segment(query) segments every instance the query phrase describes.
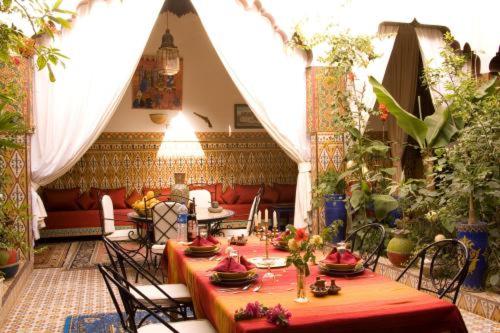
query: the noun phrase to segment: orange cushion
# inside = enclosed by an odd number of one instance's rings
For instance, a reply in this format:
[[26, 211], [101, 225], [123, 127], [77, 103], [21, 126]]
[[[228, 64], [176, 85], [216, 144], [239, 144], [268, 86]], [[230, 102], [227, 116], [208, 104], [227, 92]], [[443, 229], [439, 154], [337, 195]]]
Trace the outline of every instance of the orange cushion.
[[260, 185], [235, 185], [235, 190], [239, 197], [237, 201], [238, 204], [252, 203], [254, 198], [258, 191], [260, 187]]
[[262, 196], [262, 202], [265, 203], [277, 203], [279, 199], [279, 193], [277, 190], [270, 186], [266, 186], [264, 190], [264, 192]]
[[113, 189], [107, 189], [91, 188], [90, 191], [91, 196], [96, 199], [97, 203], [96, 203], [98, 208], [99, 196], [105, 195], [109, 195], [112, 201], [114, 209], [123, 209], [127, 208], [126, 201], [125, 203], [126, 197], [126, 191], [125, 186], [121, 188]]
[[71, 189], [65, 189], [61, 190], [55, 189], [44, 189], [44, 201], [47, 211], [72, 210], [79, 210], [78, 200], [80, 195], [80, 188], [75, 188]]
[[231, 187], [228, 187], [222, 196], [223, 201], [221, 202], [228, 204], [235, 204], [239, 197], [235, 190]]
[[84, 210], [88, 210], [95, 209], [94, 207], [96, 206], [96, 200], [92, 197], [88, 191], [83, 193], [81, 193], [83, 194], [79, 197], [78, 202], [79, 207]]
[[291, 203], [295, 202], [295, 198], [296, 186], [295, 184], [274, 184], [274, 188], [279, 192], [279, 202], [282, 203]]
[[128, 207], [132, 208], [132, 205], [137, 201], [141, 199], [142, 199], [142, 197], [137, 190], [134, 189], [129, 195], [126, 200], [126, 203]]

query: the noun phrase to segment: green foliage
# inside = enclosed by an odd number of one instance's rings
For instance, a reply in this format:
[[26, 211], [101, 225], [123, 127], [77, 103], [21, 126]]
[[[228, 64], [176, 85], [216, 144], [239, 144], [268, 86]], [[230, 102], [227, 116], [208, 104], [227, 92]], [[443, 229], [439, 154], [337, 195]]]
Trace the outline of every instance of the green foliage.
[[319, 207], [324, 204], [326, 195], [339, 194], [344, 194], [346, 187], [346, 182], [342, 175], [332, 169], [319, 176], [317, 184], [313, 188], [313, 203], [315, 207]]
[[333, 239], [338, 235], [340, 227], [345, 223], [341, 220], [334, 220], [330, 225], [325, 227], [321, 232], [321, 236], [323, 240], [324, 243], [328, 242], [329, 243], [333, 242]]

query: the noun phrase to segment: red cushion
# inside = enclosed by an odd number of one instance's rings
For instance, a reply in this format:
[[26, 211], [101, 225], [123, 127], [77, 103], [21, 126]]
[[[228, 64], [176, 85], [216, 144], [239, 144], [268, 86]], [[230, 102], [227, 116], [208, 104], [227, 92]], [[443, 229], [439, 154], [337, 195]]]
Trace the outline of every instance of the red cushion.
[[221, 204], [223, 201], [222, 197], [223, 193], [223, 184], [221, 183], [217, 183], [216, 186], [216, 201], [220, 202]]
[[44, 189], [44, 201], [47, 211], [70, 210], [79, 210], [78, 200], [80, 195], [80, 188], [75, 188], [71, 189], [60, 190], [52, 189]]
[[146, 195], [148, 191], [153, 191], [158, 200], [163, 201], [165, 201], [169, 199], [171, 193], [171, 189], [169, 188], [157, 189], [153, 188], [143, 187], [142, 191], [143, 195]]
[[126, 203], [128, 207], [132, 208], [132, 205], [137, 201], [143, 198], [142, 197], [135, 189], [129, 194], [129, 195], [126, 200]]
[[[46, 220], [46, 229], [50, 230], [53, 229], [86, 228], [100, 228], [101, 224], [101, 219], [99, 210], [79, 210], [77, 211], [52, 211], [47, 213], [48, 216]], [[115, 226], [130, 225], [134, 225], [133, 222], [127, 221], [126, 214], [133, 211], [130, 209], [114, 209], [115, 219]]]
[[78, 202], [79, 207], [84, 210], [89, 210], [94, 208], [96, 204], [96, 200], [92, 197], [88, 191], [83, 193], [81, 193], [83, 194], [79, 197]]
[[251, 204], [260, 187], [260, 185], [235, 185], [235, 190], [239, 197], [237, 203], [242, 204], [249, 203]]
[[189, 185], [189, 189], [192, 190], [199, 190], [201, 189], [209, 191], [211, 195], [211, 199], [212, 201], [216, 200], [216, 196], [217, 192], [216, 184], [211, 184], [213, 185]]
[[291, 203], [295, 202], [295, 198], [296, 186], [295, 184], [274, 184], [274, 188], [279, 192], [279, 202], [282, 203]]
[[[125, 201], [126, 199], [126, 191], [125, 187], [121, 187], [123, 188], [111, 189], [107, 189], [91, 188], [90, 191], [91, 196], [97, 200], [98, 201], [99, 200], [99, 196], [105, 195], [109, 195], [112, 201], [114, 210], [115, 209], [123, 209], [127, 208], [127, 205]], [[99, 204], [97, 202], [97, 208]]]
[[263, 203], [277, 203], [279, 199], [279, 193], [277, 190], [270, 186], [266, 186], [263, 194], [261, 199]]
[[229, 204], [235, 204], [239, 197], [235, 190], [231, 187], [228, 187], [222, 196], [223, 202]]

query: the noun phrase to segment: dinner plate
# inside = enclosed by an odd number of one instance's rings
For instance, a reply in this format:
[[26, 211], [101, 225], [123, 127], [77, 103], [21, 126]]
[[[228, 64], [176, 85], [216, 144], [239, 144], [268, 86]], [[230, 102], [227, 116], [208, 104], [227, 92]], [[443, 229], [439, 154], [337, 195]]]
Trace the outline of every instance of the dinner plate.
[[340, 277], [347, 276], [355, 276], [363, 273], [365, 269], [364, 265], [352, 271], [341, 271], [329, 269], [324, 267], [325, 266], [320, 266], [320, 272], [323, 274], [330, 276]]
[[251, 270], [244, 272], [215, 272], [220, 278], [222, 280], [238, 280], [245, 279], [254, 274], [255, 274], [255, 272]]
[[202, 251], [200, 252], [192, 251], [188, 248], [185, 249], [184, 252], [185, 255], [191, 257], [211, 257], [215, 255], [220, 252], [220, 248], [218, 247], [211, 251]]
[[323, 260], [319, 262], [321, 263], [320, 264], [330, 270], [343, 271], [353, 271], [357, 265], [358, 264], [343, 264], [331, 263], [327, 261]]
[[[265, 257], [255, 257], [253, 258], [249, 258], [248, 261], [255, 265], [257, 266], [255, 267], [262, 269], [266, 269], [268, 268], [268, 264]], [[270, 257], [271, 264], [269, 268], [278, 268], [285, 267], [286, 265], [286, 258], [276, 257]]]
[[234, 287], [247, 285], [257, 280], [258, 278], [258, 274], [255, 274], [244, 279], [240, 280], [221, 280], [216, 277], [218, 276], [214, 274], [209, 277], [209, 281], [213, 284], [219, 286], [236, 286]]

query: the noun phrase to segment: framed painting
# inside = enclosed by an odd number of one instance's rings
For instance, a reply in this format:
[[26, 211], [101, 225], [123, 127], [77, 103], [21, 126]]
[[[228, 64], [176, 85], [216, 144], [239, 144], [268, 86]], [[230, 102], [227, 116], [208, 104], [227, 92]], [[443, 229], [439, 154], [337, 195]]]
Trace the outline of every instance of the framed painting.
[[170, 76], [160, 75], [156, 68], [156, 60], [155, 56], [142, 56], [132, 79], [132, 108], [137, 109], [151, 109], [174, 110], [182, 110], [182, 91], [183, 69], [183, 60], [180, 58], [180, 70], [176, 75]]
[[234, 107], [235, 129], [259, 129], [263, 128], [262, 126], [251, 110], [248, 105], [244, 104], [235, 104]]

